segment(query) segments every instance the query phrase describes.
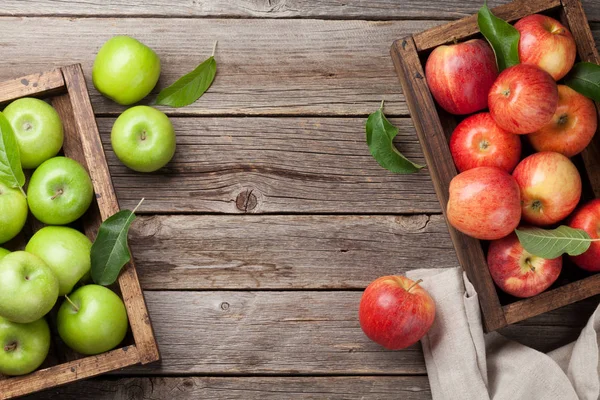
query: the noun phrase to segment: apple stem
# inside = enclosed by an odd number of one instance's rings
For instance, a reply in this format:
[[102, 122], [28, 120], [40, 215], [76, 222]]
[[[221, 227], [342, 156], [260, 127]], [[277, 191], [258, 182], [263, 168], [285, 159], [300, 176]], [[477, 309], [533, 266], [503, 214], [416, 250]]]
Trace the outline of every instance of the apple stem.
[[19, 186], [19, 188], [23, 195], [27, 198], [27, 195], [23, 188], [24, 187]]
[[71, 301], [69, 297], [66, 295], [64, 295], [65, 298], [71, 305], [75, 310], [77, 312], [79, 312], [79, 308], [75, 303]]
[[17, 348], [17, 344], [16, 341], [5, 346], [4, 349], [5, 352], [9, 352], [13, 351]]
[[383, 110], [384, 105], [384, 101], [386, 100], [383, 100], [381, 101], [380, 110]]
[[212, 52], [212, 55], [210, 56], [214, 57], [218, 41], [215, 41], [214, 44]]
[[423, 281], [424, 280], [420, 279], [418, 280], [411, 285], [407, 290], [407, 292], [410, 292], [413, 287], [414, 287]]
[[146, 198], [142, 198], [138, 204], [136, 206], [132, 212], [134, 214], [143, 202], [145, 199]]

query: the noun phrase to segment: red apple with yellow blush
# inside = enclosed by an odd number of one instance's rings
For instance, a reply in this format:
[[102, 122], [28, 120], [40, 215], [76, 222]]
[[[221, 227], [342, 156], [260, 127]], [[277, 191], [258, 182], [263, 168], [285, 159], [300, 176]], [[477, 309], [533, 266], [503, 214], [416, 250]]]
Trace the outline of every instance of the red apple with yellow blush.
[[590, 143], [597, 129], [597, 112], [593, 101], [565, 85], [558, 85], [559, 97], [559, 101], [557, 109], [552, 118], [546, 125], [536, 132], [529, 134], [528, 138], [535, 150], [540, 151], [551, 151], [558, 152], [568, 157], [571, 157], [581, 152]]
[[385, 276], [377, 279], [368, 285], [362, 296], [359, 307], [359, 319], [361, 328], [368, 337], [375, 342], [391, 350], [396, 350], [408, 347], [420, 340], [427, 332], [433, 323], [435, 316], [435, 303], [428, 293], [419, 285], [419, 281], [415, 282], [403, 276]]
[[439, 46], [432, 51], [427, 60], [425, 68], [427, 83], [434, 98], [442, 108], [452, 114], [462, 115], [469, 114], [485, 109], [487, 105], [487, 94], [498, 74], [495, 56], [492, 49], [487, 42], [481, 39], [474, 39], [465, 42], [452, 45], [445, 45]]

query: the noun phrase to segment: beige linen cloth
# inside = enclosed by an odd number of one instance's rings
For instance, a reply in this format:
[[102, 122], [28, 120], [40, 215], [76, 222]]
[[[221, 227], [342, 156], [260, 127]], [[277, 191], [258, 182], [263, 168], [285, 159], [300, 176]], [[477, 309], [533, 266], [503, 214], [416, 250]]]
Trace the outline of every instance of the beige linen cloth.
[[436, 320], [427, 335], [421, 340], [423, 348], [432, 394], [434, 400], [572, 400], [598, 400], [600, 396], [598, 330], [600, 326], [600, 312], [597, 308], [576, 341], [549, 353], [545, 354], [510, 340], [497, 333], [484, 334], [476, 292], [460, 268], [444, 269], [423, 269], [411, 271], [406, 275], [413, 280], [423, 279], [422, 285], [430, 294], [436, 302]]

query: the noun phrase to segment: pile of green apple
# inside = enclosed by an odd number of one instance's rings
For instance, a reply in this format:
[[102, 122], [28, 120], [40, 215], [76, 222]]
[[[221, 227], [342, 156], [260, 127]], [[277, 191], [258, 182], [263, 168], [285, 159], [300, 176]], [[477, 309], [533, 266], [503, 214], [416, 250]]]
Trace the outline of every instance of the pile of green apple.
[[[0, 245], [8, 242], [22, 231], [30, 212], [39, 221], [45, 225], [31, 237], [23, 250], [11, 252], [0, 247], [0, 375], [22, 375], [32, 372], [44, 362], [49, 352], [51, 337], [48, 320], [55, 323], [59, 336], [66, 345], [84, 355], [99, 354], [113, 349], [123, 341], [128, 329], [127, 313], [123, 302], [119, 296], [104, 286], [90, 284], [91, 254], [92, 242], [81, 232], [69, 226], [85, 214], [92, 202], [94, 194], [92, 182], [85, 168], [76, 161], [59, 155], [64, 139], [63, 124], [57, 111], [45, 101], [33, 98], [21, 98], [8, 105], [2, 112], [14, 132], [22, 168], [32, 170], [26, 192], [0, 181]], [[160, 61], [154, 51], [133, 38], [118, 35], [105, 43], [98, 53], [93, 68], [93, 81], [98, 91], [120, 104], [129, 105], [142, 99], [154, 88], [160, 72]], [[137, 106], [124, 111], [115, 122], [111, 134], [112, 148], [119, 159], [131, 169], [142, 172], [156, 171], [168, 163], [175, 153], [175, 134], [172, 124], [164, 113], [149, 106]], [[59, 301], [59, 296], [65, 296], [54, 318], [46, 317]]]

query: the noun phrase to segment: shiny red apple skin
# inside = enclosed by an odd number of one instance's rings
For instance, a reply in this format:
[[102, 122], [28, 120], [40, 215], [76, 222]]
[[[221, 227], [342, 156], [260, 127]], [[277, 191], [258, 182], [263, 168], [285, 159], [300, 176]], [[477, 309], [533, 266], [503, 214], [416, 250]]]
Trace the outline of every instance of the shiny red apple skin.
[[570, 32], [558, 21], [550, 17], [538, 14], [534, 14], [523, 18], [517, 22], [514, 26], [520, 33], [519, 50], [519, 56], [522, 63], [535, 65], [541, 68], [547, 72], [557, 81], [564, 77], [571, 69], [574, 64], [576, 56], [576, 44]]
[[432, 51], [426, 63], [425, 72], [428, 86], [433, 96], [442, 108], [452, 114], [462, 115], [469, 114], [485, 109], [487, 105], [487, 94], [498, 74], [494, 52], [485, 40], [475, 39], [463, 43], [439, 46]]
[[359, 319], [362, 330], [371, 340], [391, 350], [403, 349], [412, 345], [418, 341], [427, 333], [435, 318], [435, 303], [428, 293], [412, 280], [402, 276], [385, 276], [377, 279], [370, 284], [363, 293], [359, 307]]
[[580, 199], [582, 187], [580, 174], [573, 163], [562, 154], [554, 152], [540, 152], [528, 156], [519, 163], [513, 172], [513, 176], [518, 184], [521, 192], [522, 214], [523, 220], [534, 225], [545, 226], [559, 222], [568, 216], [576, 207]]
[[519, 188], [513, 177], [505, 171], [496, 167], [478, 167], [461, 173], [453, 178], [449, 187], [449, 200], [447, 204], [447, 218], [451, 225], [463, 233], [476, 238], [486, 240], [495, 240], [508, 235], [518, 226], [521, 216], [521, 209]]
[[[568, 225], [573, 228], [582, 229], [588, 233], [592, 239], [596, 239], [600, 237], [600, 199], [595, 199], [585, 204], [574, 213], [570, 220]], [[572, 256], [571, 258], [576, 265], [581, 268], [588, 271], [595, 272], [600, 271], [600, 241], [593, 241], [586, 252], [578, 256]]]
[[488, 103], [491, 115], [499, 126], [506, 131], [517, 134], [527, 134], [539, 130], [550, 121], [558, 106], [558, 89], [555, 81], [548, 73], [533, 65], [519, 64], [503, 70], [490, 90], [488, 97]]
[[451, 136], [449, 146], [455, 164], [459, 172], [482, 166], [497, 167], [511, 173], [520, 160], [521, 150], [521, 142], [519, 136], [507, 132], [498, 126], [488, 112], [483, 112], [466, 118], [456, 127]]
[[532, 133], [527, 136], [532, 145], [536, 151], [551, 151], [558, 152], [568, 157], [571, 157], [581, 152], [591, 141], [597, 129], [597, 112], [593, 101], [565, 85], [558, 85], [559, 97], [559, 101], [557, 109], [552, 118], [546, 125], [536, 132]]
[[535, 256], [525, 250], [521, 245], [515, 233], [511, 234], [501, 239], [490, 242], [487, 258], [488, 266], [492, 277], [497, 286], [504, 292], [520, 298], [532, 297], [544, 291], [554, 283], [560, 274], [562, 267], [562, 257], [547, 259]]

